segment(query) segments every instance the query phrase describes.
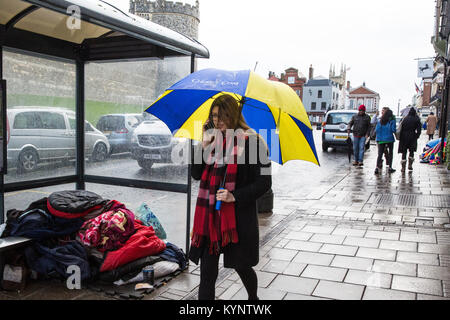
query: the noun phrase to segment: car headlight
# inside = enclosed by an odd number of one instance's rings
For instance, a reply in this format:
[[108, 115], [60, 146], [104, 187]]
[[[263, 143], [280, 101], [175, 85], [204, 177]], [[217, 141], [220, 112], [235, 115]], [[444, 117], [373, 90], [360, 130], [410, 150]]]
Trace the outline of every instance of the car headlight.
[[135, 134], [133, 134], [131, 139], [131, 143], [137, 143], [138, 139], [137, 140], [137, 135]]

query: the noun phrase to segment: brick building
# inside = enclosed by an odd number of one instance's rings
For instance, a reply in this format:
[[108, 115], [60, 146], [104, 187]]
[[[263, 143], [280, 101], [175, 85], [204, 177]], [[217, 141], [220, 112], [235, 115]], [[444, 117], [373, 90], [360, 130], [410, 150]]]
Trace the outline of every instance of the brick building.
[[269, 71], [269, 76], [268, 78], [269, 80], [282, 82], [290, 86], [297, 94], [300, 98], [302, 101], [303, 99], [303, 87], [307, 80], [305, 76], [300, 72], [296, 69], [291, 67], [291, 68], [286, 69], [284, 74], [283, 72], [280, 77], [280, 78], [277, 77], [274, 72]]

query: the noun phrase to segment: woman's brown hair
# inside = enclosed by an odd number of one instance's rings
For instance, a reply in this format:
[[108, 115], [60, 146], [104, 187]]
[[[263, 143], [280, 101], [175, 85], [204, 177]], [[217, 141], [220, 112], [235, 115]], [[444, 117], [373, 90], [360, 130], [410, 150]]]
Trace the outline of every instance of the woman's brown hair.
[[211, 106], [209, 117], [211, 118], [211, 114], [213, 109], [217, 106], [219, 109], [219, 114], [222, 120], [222, 121], [226, 122], [227, 126], [231, 129], [237, 129], [241, 128], [245, 131], [250, 129], [243, 116], [238, 102], [235, 98], [228, 94], [224, 94], [216, 98], [213, 102]]

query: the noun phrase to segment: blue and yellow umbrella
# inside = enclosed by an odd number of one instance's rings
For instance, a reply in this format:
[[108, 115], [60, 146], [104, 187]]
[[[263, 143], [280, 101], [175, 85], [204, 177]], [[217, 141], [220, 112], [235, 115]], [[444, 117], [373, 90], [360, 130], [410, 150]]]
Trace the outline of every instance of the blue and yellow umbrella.
[[205, 69], [193, 73], [178, 82], [166, 90], [146, 111], [154, 115], [164, 122], [172, 132], [176, 132], [175, 137], [194, 139], [195, 140], [202, 141], [202, 124], [207, 120], [212, 103], [220, 95], [229, 94], [235, 97], [238, 102], [243, 102], [242, 113], [248, 125], [266, 139], [269, 150], [270, 159], [281, 164], [285, 163], [290, 160], [304, 160], [319, 164], [313, 137], [312, 128], [302, 102], [294, 90], [284, 83], [267, 80], [253, 72], [248, 70], [240, 71], [227, 71], [216, 69]]

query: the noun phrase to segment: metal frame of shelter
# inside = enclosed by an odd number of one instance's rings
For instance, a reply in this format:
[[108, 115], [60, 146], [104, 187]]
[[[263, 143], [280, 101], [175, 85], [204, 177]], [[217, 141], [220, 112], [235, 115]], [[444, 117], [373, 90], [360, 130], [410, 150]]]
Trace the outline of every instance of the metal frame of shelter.
[[[186, 252], [188, 252], [191, 210], [191, 164], [188, 165], [187, 184], [178, 184], [89, 175], [85, 174], [84, 126], [85, 116], [85, 63], [94, 61], [109, 62], [154, 59], [164, 59], [164, 57], [191, 56], [191, 74], [194, 70], [195, 57], [210, 58], [208, 49], [195, 40], [134, 15], [125, 13], [113, 6], [101, 0], [0, 0], [0, 44], [0, 79], [3, 79], [3, 49], [10, 51], [62, 61], [75, 63], [76, 69], [76, 168], [75, 175], [65, 176], [13, 183], [4, 183], [4, 175], [0, 174], [0, 223], [4, 223], [4, 193], [9, 192], [69, 183], [76, 183], [76, 189], [85, 189], [85, 182], [183, 193], [187, 194]], [[81, 24], [81, 29], [74, 33], [60, 28], [49, 29], [49, 21], [61, 23], [74, 16]], [[42, 18], [48, 19], [44, 24]]]

